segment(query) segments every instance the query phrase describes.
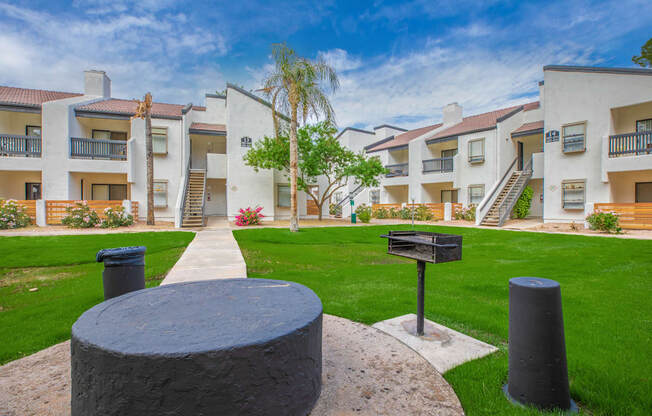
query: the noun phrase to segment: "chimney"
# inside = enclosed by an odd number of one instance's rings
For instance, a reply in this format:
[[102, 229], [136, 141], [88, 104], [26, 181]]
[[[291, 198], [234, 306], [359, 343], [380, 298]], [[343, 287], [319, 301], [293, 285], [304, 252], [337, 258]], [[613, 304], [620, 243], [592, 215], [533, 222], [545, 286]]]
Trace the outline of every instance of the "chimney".
[[463, 110], [461, 106], [456, 102], [454, 102], [445, 106], [442, 111], [443, 115], [443, 122], [444, 126], [451, 126], [462, 122], [463, 118]]
[[104, 71], [92, 70], [84, 71], [84, 95], [100, 96], [108, 99], [111, 95], [111, 81]]
[[544, 81], [540, 81], [539, 84], [539, 94], [540, 108], [543, 108], [544, 106]]

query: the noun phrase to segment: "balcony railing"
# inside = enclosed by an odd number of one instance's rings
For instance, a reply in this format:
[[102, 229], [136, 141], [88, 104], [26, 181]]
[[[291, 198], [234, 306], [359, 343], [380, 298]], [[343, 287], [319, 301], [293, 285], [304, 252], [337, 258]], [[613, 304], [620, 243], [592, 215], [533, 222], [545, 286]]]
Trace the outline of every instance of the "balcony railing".
[[426, 160], [422, 160], [423, 166], [423, 173], [437, 173], [452, 172], [454, 168], [453, 163], [453, 157], [444, 157], [442, 158], [438, 158]]
[[640, 132], [615, 135], [609, 137], [609, 157], [640, 155], [652, 154], [652, 131]]
[[41, 157], [41, 138], [37, 136], [9, 135], [5, 134], [0, 134], [0, 156], [25, 157]]
[[407, 163], [404, 163], [400, 164], [387, 165], [384, 167], [390, 171], [386, 174], [386, 177], [390, 178], [391, 177], [408, 176], [409, 172], [409, 164]]
[[96, 139], [70, 137], [70, 154], [71, 158], [86, 159], [119, 160], [127, 160], [127, 142], [120, 140]]

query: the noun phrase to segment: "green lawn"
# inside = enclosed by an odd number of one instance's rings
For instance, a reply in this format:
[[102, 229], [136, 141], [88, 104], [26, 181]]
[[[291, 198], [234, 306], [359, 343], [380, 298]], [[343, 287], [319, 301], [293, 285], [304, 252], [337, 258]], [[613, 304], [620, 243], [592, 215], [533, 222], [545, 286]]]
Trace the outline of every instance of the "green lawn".
[[[147, 246], [145, 271], [147, 286], [156, 286], [177, 260], [187, 245], [194, 237], [194, 233], [184, 232], [151, 232], [116, 234], [63, 236], [23, 237], [0, 237], [0, 364], [35, 352], [69, 338], [71, 326], [81, 313], [103, 300], [102, 276], [103, 264], [95, 262], [95, 254], [102, 248], [141, 245]], [[39, 288], [31, 293], [29, 288]]]
[[[508, 279], [519, 276], [533, 276], [553, 279], [561, 282], [571, 393], [585, 414], [606, 415], [652, 415], [652, 241], [461, 228], [419, 226], [420, 229], [460, 234], [464, 237], [462, 261], [428, 266], [426, 284], [426, 317], [500, 347], [500, 351], [488, 357], [468, 363], [446, 373], [445, 378], [452, 384], [468, 415], [525, 415], [539, 412], [512, 407], [504, 398], [500, 389], [507, 379]], [[250, 277], [290, 280], [304, 284], [314, 290], [322, 300], [325, 312], [368, 324], [416, 311], [416, 262], [386, 255], [386, 240], [378, 237], [389, 230], [388, 226], [350, 228], [311, 228], [294, 235], [284, 229], [254, 229], [234, 232], [246, 260]], [[410, 226], [392, 226], [391, 229], [408, 229]]]

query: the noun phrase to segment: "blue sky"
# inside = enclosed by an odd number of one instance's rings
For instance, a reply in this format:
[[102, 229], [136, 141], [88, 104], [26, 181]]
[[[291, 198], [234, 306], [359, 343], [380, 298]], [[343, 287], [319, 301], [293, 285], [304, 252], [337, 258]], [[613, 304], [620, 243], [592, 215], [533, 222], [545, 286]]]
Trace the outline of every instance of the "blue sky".
[[384, 123], [415, 128], [441, 120], [441, 107], [456, 100], [468, 115], [536, 99], [543, 64], [564, 64], [632, 67], [631, 58], [652, 35], [652, 0], [588, 1], [469, 1], [465, 0], [363, 1], [204, 1], [142, 0], [137, 2], [118, 0], [24, 1], [0, 2], [0, 85], [75, 91], [82, 91], [82, 71], [89, 68], [106, 70], [113, 82], [113, 96], [123, 98], [136, 98], [151, 90], [156, 101], [203, 104], [203, 94], [223, 89], [226, 80], [254, 90], [270, 69], [271, 43], [285, 41], [302, 55], [313, 58], [320, 56], [332, 63], [340, 74], [341, 88], [332, 98], [339, 127], [352, 126], [367, 128]]

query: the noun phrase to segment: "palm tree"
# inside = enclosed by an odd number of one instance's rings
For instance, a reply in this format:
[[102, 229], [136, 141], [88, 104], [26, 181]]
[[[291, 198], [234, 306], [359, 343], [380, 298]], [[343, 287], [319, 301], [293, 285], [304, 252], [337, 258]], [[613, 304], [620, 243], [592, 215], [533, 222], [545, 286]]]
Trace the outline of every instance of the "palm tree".
[[153, 197], [153, 152], [152, 135], [151, 118], [152, 98], [151, 93], [148, 92], [145, 96], [143, 101], [137, 101], [138, 104], [136, 114], [132, 117], [145, 119], [146, 129], [146, 159], [147, 181], [147, 225], [155, 225], [154, 213], [153, 208], [154, 204]]
[[291, 207], [290, 230], [294, 232], [298, 231], [297, 198], [297, 166], [298, 162], [297, 139], [298, 117], [301, 116], [301, 122], [305, 124], [308, 119], [313, 116], [317, 118], [323, 115], [326, 120], [334, 124], [334, 112], [324, 88], [324, 83], [333, 93], [339, 86], [338, 78], [334, 69], [320, 58], [314, 61], [296, 55], [295, 51], [284, 44], [273, 44], [272, 53], [275, 64], [275, 69], [266, 79], [262, 90], [272, 103], [274, 127], [276, 136], [280, 134], [279, 113], [290, 114], [290, 167]]

